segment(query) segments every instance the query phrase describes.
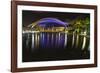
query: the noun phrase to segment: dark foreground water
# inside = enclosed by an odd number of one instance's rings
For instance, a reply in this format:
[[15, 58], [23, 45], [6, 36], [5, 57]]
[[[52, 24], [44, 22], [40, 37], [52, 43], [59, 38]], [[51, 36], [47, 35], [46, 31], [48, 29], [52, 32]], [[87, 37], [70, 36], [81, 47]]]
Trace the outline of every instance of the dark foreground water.
[[42, 61], [48, 61], [63, 60], [73, 60], [77, 59], [75, 60], [82, 59], [88, 59], [90, 58], [89, 43], [90, 38], [82, 35], [75, 34], [59, 33], [50, 33], [43, 32], [39, 33], [23, 33], [22, 39], [23, 37], [22, 44], [23, 44], [22, 49], [22, 55], [23, 59], [22, 57], [23, 62], [27, 62]]

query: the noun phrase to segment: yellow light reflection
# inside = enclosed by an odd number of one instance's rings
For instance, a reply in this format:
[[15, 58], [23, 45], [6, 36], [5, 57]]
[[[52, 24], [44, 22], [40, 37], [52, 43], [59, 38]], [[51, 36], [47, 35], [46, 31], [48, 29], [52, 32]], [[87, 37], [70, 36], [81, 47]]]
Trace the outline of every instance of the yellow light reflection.
[[79, 41], [79, 35], [77, 35], [76, 40], [76, 49], [78, 47]]
[[34, 48], [34, 34], [32, 34], [32, 51]]
[[[84, 50], [86, 43], [86, 36], [84, 36], [82, 48], [82, 50]], [[85, 30], [84, 35], [86, 35], [86, 31]]]
[[75, 40], [75, 36], [73, 31], [73, 33], [72, 44], [72, 48], [74, 46]]
[[67, 34], [65, 32], [65, 40], [64, 45], [66, 48], [67, 44]]

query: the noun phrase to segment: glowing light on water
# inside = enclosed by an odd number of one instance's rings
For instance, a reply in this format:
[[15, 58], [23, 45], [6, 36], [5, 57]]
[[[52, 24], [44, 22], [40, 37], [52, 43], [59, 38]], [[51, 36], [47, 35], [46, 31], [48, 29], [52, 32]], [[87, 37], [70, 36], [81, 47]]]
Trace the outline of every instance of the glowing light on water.
[[37, 36], [37, 42], [38, 40], [37, 46], [39, 49], [39, 33]]
[[73, 33], [72, 44], [72, 48], [74, 46], [75, 40], [75, 36], [73, 31]]
[[[84, 50], [86, 43], [86, 36], [84, 36], [83, 41], [82, 50]], [[86, 35], [86, 31], [85, 30], [84, 35]]]
[[29, 44], [29, 33], [27, 36], [26, 43], [27, 48], [29, 46], [28, 42]]
[[49, 33], [47, 33], [47, 44], [46, 42], [47, 45], [45, 46], [48, 46], [50, 41], [49, 37]]
[[38, 42], [37, 33], [35, 33], [35, 45], [36, 49], [38, 46]]
[[45, 39], [45, 34], [44, 33], [40, 33], [40, 39], [38, 39], [42, 42], [40, 44], [42, 47], [43, 48], [45, 44], [44, 45], [45, 41], [44, 43]]
[[25, 44], [26, 48], [30, 49], [31, 47], [33, 52], [34, 49], [43, 48], [52, 48], [56, 49], [63, 48], [61, 49], [70, 48], [80, 48], [82, 50], [86, 49], [89, 50], [90, 49], [89, 46], [88, 40], [89, 40], [87, 36], [86, 38], [86, 32], [85, 30], [84, 34], [79, 35], [73, 32], [73, 34], [70, 34], [62, 32], [51, 32], [53, 33], [42, 32], [28, 33], [23, 33], [26, 35], [25, 38]]
[[58, 33], [56, 33], [56, 35], [55, 39], [56, 37], [55, 41], [55, 45], [58, 49], [59, 46], [58, 45], [58, 36], [59, 38]]
[[51, 42], [51, 46], [55, 45], [53, 44], [54, 38], [53, 39], [54, 36], [52, 32]]
[[34, 34], [32, 34], [32, 52], [34, 48]]
[[79, 35], [77, 35], [76, 40], [76, 49], [78, 47], [79, 41]]
[[86, 37], [84, 36], [82, 48], [82, 50], [84, 50], [86, 43]]
[[60, 33], [58, 33], [58, 48], [60, 45]]
[[65, 38], [64, 47], [68, 46], [67, 45], [67, 34], [65, 32]]

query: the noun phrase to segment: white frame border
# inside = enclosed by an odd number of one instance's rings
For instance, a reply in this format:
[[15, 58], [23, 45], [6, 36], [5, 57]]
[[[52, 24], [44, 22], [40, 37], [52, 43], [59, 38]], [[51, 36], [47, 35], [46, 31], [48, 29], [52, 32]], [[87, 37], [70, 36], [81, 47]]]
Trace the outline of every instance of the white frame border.
[[[17, 24], [18, 25], [17, 28], [18, 26], [17, 31], [18, 31], [17, 34], [18, 38], [17, 36], [17, 48], [18, 46], [17, 53], [17, 67], [19, 68], [34, 67], [40, 67], [53, 66], [68, 65], [75, 65], [90, 64], [94, 64], [94, 10], [92, 9], [85, 9], [81, 8], [83, 9], [79, 8], [81, 9], [77, 8], [65, 8], [61, 7], [63, 8], [53, 7], [39, 6], [32, 6], [18, 5], [17, 8], [17, 21], [18, 19]], [[90, 55], [90, 59], [88, 60], [89, 59], [85, 60], [70, 60], [58, 61], [54, 61], [40, 62], [26, 62], [22, 63], [22, 10], [27, 10], [42, 11], [47, 11], [62, 12], [67, 12], [82, 13], [90, 13], [90, 25], [91, 23], [90, 28], [90, 49], [91, 47], [90, 52], [91, 50]]]

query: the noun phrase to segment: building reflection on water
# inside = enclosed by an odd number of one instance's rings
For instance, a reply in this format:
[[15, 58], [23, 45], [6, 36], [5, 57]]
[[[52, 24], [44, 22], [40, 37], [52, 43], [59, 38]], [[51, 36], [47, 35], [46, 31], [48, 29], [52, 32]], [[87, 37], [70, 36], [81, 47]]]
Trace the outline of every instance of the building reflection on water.
[[44, 32], [35, 32], [33, 33], [23, 33], [23, 61], [45, 61], [49, 60], [47, 61], [52, 60], [63, 60], [78, 59], [85, 59], [89, 58], [89, 37], [83, 36], [85, 35], [71, 34], [59, 32], [50, 32], [52, 33], [48, 32], [50, 33]]

